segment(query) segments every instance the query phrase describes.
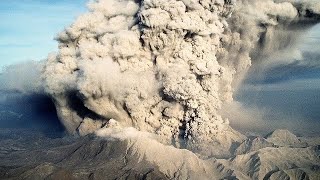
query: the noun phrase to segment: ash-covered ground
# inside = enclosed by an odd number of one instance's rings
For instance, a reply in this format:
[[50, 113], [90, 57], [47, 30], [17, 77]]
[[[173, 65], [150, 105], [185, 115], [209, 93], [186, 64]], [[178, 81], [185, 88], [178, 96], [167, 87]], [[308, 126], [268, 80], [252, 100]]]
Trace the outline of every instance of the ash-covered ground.
[[234, 144], [233, 149], [226, 149], [231, 155], [227, 158], [200, 158], [192, 152], [184, 149], [179, 149], [162, 144], [144, 134], [140, 134], [133, 130], [127, 130], [127, 133], [114, 133], [107, 137], [97, 137], [93, 135], [88, 135], [84, 137], [67, 136], [57, 132], [45, 134], [25, 129], [1, 129], [0, 134], [0, 179], [126, 179], [300, 179], [320, 179], [320, 138], [299, 138], [286, 130], [278, 130], [264, 137], [249, 137], [240, 144]]

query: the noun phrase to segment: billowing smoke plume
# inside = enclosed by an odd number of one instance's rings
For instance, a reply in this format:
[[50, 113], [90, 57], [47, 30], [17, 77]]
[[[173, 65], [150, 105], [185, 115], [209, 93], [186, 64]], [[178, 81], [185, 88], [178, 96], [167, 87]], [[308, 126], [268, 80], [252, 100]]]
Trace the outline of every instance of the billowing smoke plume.
[[[243, 0], [239, 1], [227, 0], [149, 0], [140, 1], [133, 0], [97, 0], [89, 4], [90, 12], [79, 17], [77, 21], [58, 36], [59, 54], [49, 56], [43, 74], [46, 92], [53, 98], [60, 119], [69, 132], [84, 135], [110, 125], [109, 120], [116, 120], [121, 127], [133, 126], [139, 130], [154, 133], [160, 136], [165, 143], [172, 143], [178, 147], [191, 149], [205, 155], [222, 154], [225, 148], [230, 148], [233, 142], [241, 141], [244, 137], [229, 126], [229, 122], [218, 113], [224, 103], [232, 102], [233, 93], [241, 82], [252, 62], [268, 55], [272, 52], [288, 48], [294, 41], [301, 25], [312, 26], [319, 18], [319, 3], [308, 1]], [[288, 33], [287, 29], [295, 29]]]

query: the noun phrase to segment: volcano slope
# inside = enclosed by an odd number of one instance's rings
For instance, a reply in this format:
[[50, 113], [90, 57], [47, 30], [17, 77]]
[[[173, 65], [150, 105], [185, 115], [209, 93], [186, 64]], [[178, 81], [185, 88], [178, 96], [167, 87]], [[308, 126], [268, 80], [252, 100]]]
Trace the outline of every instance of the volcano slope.
[[[202, 159], [192, 152], [185, 149], [178, 149], [172, 146], [164, 145], [155, 140], [151, 135], [130, 128], [125, 131], [99, 132], [100, 136], [90, 135], [83, 137], [66, 136], [53, 138], [42, 135], [37, 132], [21, 130], [2, 130], [0, 134], [0, 159], [0, 179], [200, 179], [320, 179], [320, 152], [319, 139], [313, 139], [312, 143], [293, 135], [297, 140], [293, 146], [290, 140], [287, 144], [277, 145], [269, 137], [250, 137], [236, 148], [231, 158], [219, 159], [214, 157]], [[285, 130], [278, 130], [270, 134], [284, 139], [289, 131]]]

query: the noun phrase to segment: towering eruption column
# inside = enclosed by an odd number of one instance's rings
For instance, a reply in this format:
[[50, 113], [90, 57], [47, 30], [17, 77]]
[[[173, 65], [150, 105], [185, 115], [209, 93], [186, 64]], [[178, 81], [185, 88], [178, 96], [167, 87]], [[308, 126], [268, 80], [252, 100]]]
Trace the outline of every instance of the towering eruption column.
[[222, 118], [217, 112], [220, 108], [223, 102], [232, 100], [232, 88], [231, 84], [236, 70], [232, 67], [225, 67], [220, 64], [217, 59], [217, 53], [225, 51], [222, 40], [227, 32], [228, 26], [226, 20], [231, 14], [233, 9], [233, 5], [232, 1], [144, 1], [139, 14], [140, 26], [142, 34], [141, 38], [144, 45], [152, 54], [157, 73], [157, 78], [160, 83], [160, 95], [163, 102], [171, 105], [159, 110], [162, 114], [160, 121], [160, 128], [156, 129], [157, 134], [167, 137], [174, 138], [176, 143], [181, 137], [186, 143], [181, 144], [192, 150], [211, 153], [213, 145], [217, 152], [219, 147], [228, 149], [233, 141], [241, 141], [242, 136], [231, 129], [228, 124], [228, 120]]
[[[237, 6], [233, 0], [148, 0], [141, 1], [128, 0], [98, 0], [89, 4], [90, 12], [79, 17], [76, 22], [60, 34], [57, 39], [59, 43], [59, 53], [48, 57], [43, 75], [46, 86], [46, 90], [55, 103], [59, 117], [66, 128], [71, 133], [77, 133], [81, 135], [92, 133], [101, 128], [110, 128], [115, 126], [132, 127], [159, 135], [162, 142], [193, 150], [207, 156], [224, 154], [226, 149], [230, 149], [233, 142], [241, 142], [244, 137], [230, 127], [227, 119], [223, 119], [218, 113], [223, 103], [231, 102], [233, 92], [251, 64], [250, 54], [252, 49], [258, 45], [267, 44], [273, 41], [272, 36], [267, 36], [268, 32], [301, 17], [306, 17], [311, 11], [302, 15], [307, 6], [285, 2], [263, 1], [237, 1]], [[250, 15], [251, 11], [259, 12], [257, 17]]]
[[228, 27], [226, 20], [231, 14], [234, 5], [232, 1], [200, 1], [152, 0], [137, 2], [133, 1], [101, 0], [88, 5], [92, 11], [82, 16], [70, 27], [60, 34], [58, 38], [60, 51], [58, 55], [52, 55], [48, 59], [44, 74], [47, 92], [51, 95], [56, 105], [59, 117], [69, 132], [84, 135], [92, 132], [108, 124], [109, 119], [115, 119], [122, 126], [132, 126], [143, 131], [147, 131], [160, 135], [163, 142], [172, 143], [177, 146], [202, 151], [212, 145], [225, 145], [230, 146], [233, 140], [237, 141], [242, 139], [241, 135], [230, 128], [226, 119], [222, 119], [217, 112], [223, 102], [232, 100], [232, 80], [236, 69], [219, 65], [216, 54], [225, 52], [222, 39], [225, 38]]

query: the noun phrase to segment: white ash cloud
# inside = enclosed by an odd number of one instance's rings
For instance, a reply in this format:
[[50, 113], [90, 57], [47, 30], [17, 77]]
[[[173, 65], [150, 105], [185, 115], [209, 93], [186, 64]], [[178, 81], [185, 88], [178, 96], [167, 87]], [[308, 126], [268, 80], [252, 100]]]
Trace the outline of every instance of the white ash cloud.
[[[291, 2], [258, 1], [248, 0], [237, 1], [207, 0], [147, 0], [143, 1], [125, 0], [97, 0], [89, 4], [90, 12], [80, 16], [76, 22], [59, 34], [57, 39], [59, 43], [59, 53], [48, 57], [43, 75], [45, 82], [46, 91], [54, 100], [60, 119], [70, 133], [86, 134], [85, 130], [92, 131], [89, 127], [102, 128], [109, 119], [115, 119], [124, 127], [133, 127], [139, 130], [154, 133], [160, 136], [165, 143], [172, 143], [178, 147], [183, 147], [194, 150], [208, 156], [223, 152], [225, 148], [230, 148], [233, 142], [243, 140], [244, 136], [232, 129], [229, 125], [228, 119], [222, 117], [219, 112], [223, 104], [233, 101], [233, 94], [244, 77], [253, 60], [289, 46], [294, 42], [293, 33], [285, 34], [286, 29], [297, 26], [299, 22], [313, 19], [317, 14], [317, 8], [312, 9], [313, 15], [309, 17], [310, 13], [301, 13], [312, 8], [302, 3], [298, 5]], [[288, 41], [278, 41], [279, 37]]]

